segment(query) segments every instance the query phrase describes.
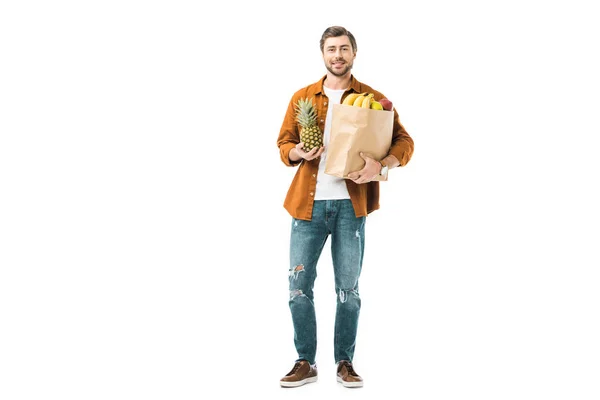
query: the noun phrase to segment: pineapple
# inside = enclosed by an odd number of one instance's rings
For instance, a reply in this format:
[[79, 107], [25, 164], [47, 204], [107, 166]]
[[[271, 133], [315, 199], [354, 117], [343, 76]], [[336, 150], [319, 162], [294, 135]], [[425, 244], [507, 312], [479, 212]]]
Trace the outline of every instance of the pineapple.
[[309, 151], [316, 147], [319, 148], [323, 146], [323, 135], [317, 123], [317, 113], [314, 105], [311, 99], [304, 99], [300, 98], [296, 105], [296, 119], [301, 128], [300, 135], [300, 140], [304, 145], [303, 149], [308, 152]]

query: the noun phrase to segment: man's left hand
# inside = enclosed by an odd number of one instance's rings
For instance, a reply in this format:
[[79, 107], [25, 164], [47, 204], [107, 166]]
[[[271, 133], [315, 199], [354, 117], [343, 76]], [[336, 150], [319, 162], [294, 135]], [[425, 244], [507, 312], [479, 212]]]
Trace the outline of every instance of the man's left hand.
[[348, 178], [354, 182], [358, 184], [366, 183], [371, 181], [379, 175], [381, 171], [381, 163], [361, 152], [360, 155], [365, 161], [365, 166], [361, 170], [352, 172], [348, 174]]

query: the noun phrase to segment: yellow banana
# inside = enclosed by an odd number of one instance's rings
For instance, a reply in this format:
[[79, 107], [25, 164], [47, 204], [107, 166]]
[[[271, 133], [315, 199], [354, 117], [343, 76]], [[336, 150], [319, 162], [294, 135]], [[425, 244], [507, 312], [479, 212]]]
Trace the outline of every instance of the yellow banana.
[[352, 106], [355, 100], [360, 94], [361, 93], [350, 93], [344, 100], [342, 104], [344, 105], [348, 105]]
[[366, 97], [366, 95], [364, 94], [360, 94], [355, 100], [353, 103], [353, 106], [361, 107], [362, 105], [362, 103]]
[[344, 100], [342, 104], [347, 105], [353, 106], [354, 102], [358, 97], [362, 95], [366, 95], [368, 93], [362, 93], [354, 92], [350, 94], [344, 99]]
[[372, 100], [374, 96], [375, 95], [371, 93], [366, 96], [365, 97], [361, 105], [362, 108], [370, 108], [370, 105]]

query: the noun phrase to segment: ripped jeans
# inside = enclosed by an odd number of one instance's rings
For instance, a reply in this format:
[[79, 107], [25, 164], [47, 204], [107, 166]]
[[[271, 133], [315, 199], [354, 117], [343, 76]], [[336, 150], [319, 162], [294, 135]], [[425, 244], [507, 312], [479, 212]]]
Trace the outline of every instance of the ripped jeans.
[[294, 342], [298, 355], [298, 360], [303, 359], [315, 364], [317, 340], [316, 319], [313, 291], [314, 284], [317, 274], [316, 267], [323, 248], [329, 235], [331, 235], [331, 250], [337, 299], [334, 334], [334, 355], [336, 363], [342, 360], [353, 361], [361, 302], [358, 289], [358, 282], [362, 266], [364, 251], [364, 234], [366, 217], [356, 217], [350, 200], [315, 200], [311, 221], [293, 219], [291, 228], [289, 286], [290, 295], [289, 302], [294, 329]]

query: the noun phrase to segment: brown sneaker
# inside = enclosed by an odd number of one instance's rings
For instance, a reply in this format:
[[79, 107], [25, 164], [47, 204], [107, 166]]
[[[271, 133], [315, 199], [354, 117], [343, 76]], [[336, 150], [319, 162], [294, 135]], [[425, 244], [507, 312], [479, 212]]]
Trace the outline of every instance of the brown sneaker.
[[351, 388], [363, 386], [363, 381], [361, 377], [355, 372], [351, 363], [345, 360], [338, 363], [337, 374], [337, 381], [341, 383], [345, 387], [351, 387]]
[[301, 386], [307, 383], [317, 382], [317, 369], [316, 364], [312, 365], [306, 360], [301, 360], [296, 362], [294, 366], [290, 372], [280, 380], [280, 385], [283, 387], [296, 387]]

